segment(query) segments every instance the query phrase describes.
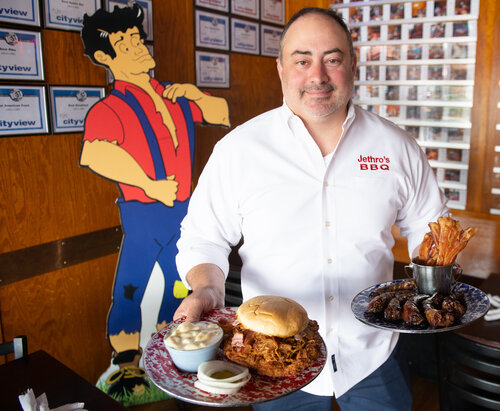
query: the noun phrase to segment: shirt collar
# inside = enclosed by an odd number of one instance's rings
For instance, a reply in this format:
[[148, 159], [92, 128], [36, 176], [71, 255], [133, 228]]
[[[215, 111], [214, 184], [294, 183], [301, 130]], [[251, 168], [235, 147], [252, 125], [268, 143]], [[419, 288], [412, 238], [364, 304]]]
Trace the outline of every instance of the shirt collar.
[[[349, 100], [347, 114], [342, 126], [343, 132], [344, 132], [350, 127], [354, 120], [356, 114], [355, 110], [355, 106], [351, 99]], [[283, 104], [281, 108], [284, 118], [289, 127], [291, 127], [291, 122], [301, 120], [298, 116], [294, 114], [287, 104], [284, 97], [283, 99]]]

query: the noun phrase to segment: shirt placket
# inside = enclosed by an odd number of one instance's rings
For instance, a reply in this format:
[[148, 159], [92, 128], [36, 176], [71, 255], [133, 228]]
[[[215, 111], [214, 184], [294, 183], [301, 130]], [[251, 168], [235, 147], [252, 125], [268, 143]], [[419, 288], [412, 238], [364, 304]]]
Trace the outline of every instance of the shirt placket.
[[[338, 321], [333, 320], [337, 317], [339, 298], [339, 288], [338, 283], [339, 279], [338, 272], [338, 268], [339, 262], [337, 258], [335, 245], [336, 239], [336, 231], [334, 217], [335, 200], [334, 195], [335, 182], [333, 178], [332, 165], [330, 165], [325, 171], [323, 183], [322, 195], [323, 241], [323, 256], [324, 254], [323, 270], [324, 274], [323, 278], [325, 297], [324, 295], [325, 307], [325, 332], [329, 348], [329, 355], [335, 355], [338, 350], [338, 337], [339, 333], [338, 326]], [[336, 369], [335, 363], [333, 364], [334, 370]]]

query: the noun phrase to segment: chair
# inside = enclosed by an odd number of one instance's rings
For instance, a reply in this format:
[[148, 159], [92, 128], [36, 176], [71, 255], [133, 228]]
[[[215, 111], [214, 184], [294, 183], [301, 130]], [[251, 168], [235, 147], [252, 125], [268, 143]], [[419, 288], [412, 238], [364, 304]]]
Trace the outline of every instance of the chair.
[[439, 380], [440, 402], [441, 410], [500, 410], [500, 349], [484, 345], [461, 336], [453, 332], [447, 332], [438, 336]]
[[15, 337], [12, 341], [0, 344], [0, 355], [5, 355], [13, 353], [14, 355], [14, 360], [25, 356], [28, 354], [27, 337], [23, 335]]

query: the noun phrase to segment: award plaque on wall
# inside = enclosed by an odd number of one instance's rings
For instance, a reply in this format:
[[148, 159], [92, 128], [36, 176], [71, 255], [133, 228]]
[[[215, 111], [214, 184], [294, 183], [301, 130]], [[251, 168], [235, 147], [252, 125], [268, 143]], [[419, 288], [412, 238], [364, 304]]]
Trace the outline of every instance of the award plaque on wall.
[[285, 21], [285, 0], [261, 0], [261, 20], [268, 22], [277, 24], [284, 25]]
[[92, 106], [104, 97], [105, 93], [104, 88], [96, 87], [73, 87], [51, 86], [49, 94], [50, 100], [52, 133], [83, 132], [86, 114]]
[[0, 136], [7, 136], [33, 134], [44, 134], [48, 133], [47, 111], [45, 89], [43, 86], [5, 85], [0, 87]]
[[195, 5], [197, 6], [204, 7], [212, 9], [221, 11], [226, 12], [229, 10], [229, 0], [196, 0]]
[[202, 87], [229, 88], [230, 84], [229, 69], [230, 63], [228, 54], [217, 53], [213, 53], [202, 51], [196, 51], [196, 85]]
[[84, 13], [91, 15], [100, 7], [100, 0], [86, 0], [72, 1], [70, 2], [66, 0], [45, 0], [45, 14], [44, 19], [45, 27], [59, 29], [74, 31], [79, 31], [82, 29]]
[[236, 52], [240, 52], [250, 54], [259, 54], [259, 41], [260, 33], [259, 24], [239, 19], [233, 18], [231, 20], [231, 31], [232, 35], [231, 50]]
[[0, 28], [0, 79], [44, 80], [44, 74], [42, 60], [42, 54], [41, 37], [40, 32], [35, 32], [6, 28]]
[[2, 0], [2, 3], [0, 7], [0, 22], [6, 22], [34, 26], [40, 26], [40, 21], [39, 4], [38, 0]]
[[195, 10], [195, 25], [196, 47], [203, 47], [220, 49], [225, 50], [229, 50], [229, 18], [223, 15], [205, 12], [200, 10]]

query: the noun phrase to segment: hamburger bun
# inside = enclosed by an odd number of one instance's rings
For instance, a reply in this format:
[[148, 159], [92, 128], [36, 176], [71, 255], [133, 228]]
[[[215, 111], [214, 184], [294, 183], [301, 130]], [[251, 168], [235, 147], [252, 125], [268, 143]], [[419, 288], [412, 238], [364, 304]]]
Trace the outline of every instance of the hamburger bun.
[[257, 332], [270, 336], [285, 338], [293, 336], [302, 332], [307, 327], [309, 320], [306, 310], [298, 303], [285, 297], [266, 295], [252, 298], [244, 302], [238, 309], [236, 313], [237, 318], [244, 327]]

